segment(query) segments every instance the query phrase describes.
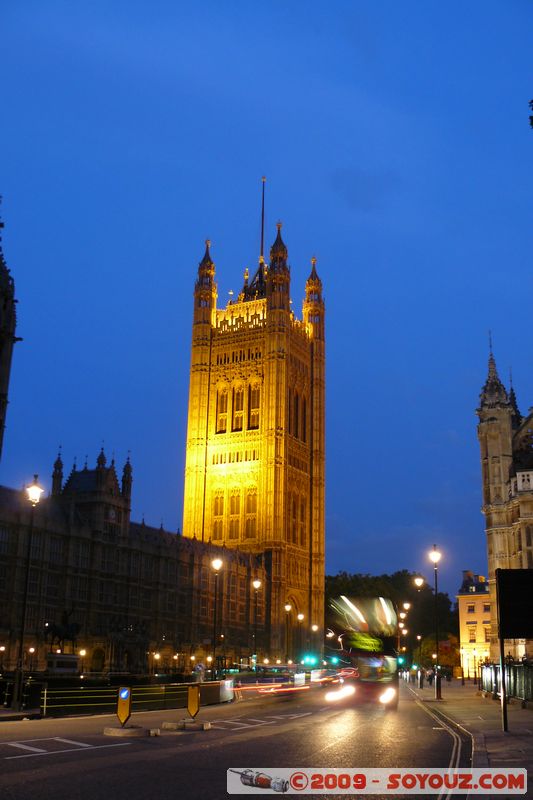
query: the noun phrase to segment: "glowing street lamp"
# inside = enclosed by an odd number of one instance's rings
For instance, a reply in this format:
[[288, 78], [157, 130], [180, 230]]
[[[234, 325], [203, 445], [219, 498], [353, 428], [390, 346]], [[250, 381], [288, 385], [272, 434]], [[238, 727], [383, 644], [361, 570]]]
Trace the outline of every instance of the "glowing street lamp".
[[218, 588], [218, 579], [219, 573], [223, 566], [223, 561], [219, 558], [214, 558], [211, 562], [211, 566], [214, 571], [214, 611], [213, 634], [213, 665], [212, 680], [216, 680], [216, 655], [217, 633], [217, 610]]
[[257, 656], [257, 629], [258, 607], [258, 592], [261, 587], [262, 583], [258, 578], [251, 583], [254, 589], [254, 623], [253, 646], [253, 656]]
[[421, 587], [424, 585], [425, 581], [423, 577], [419, 576], [418, 576], [414, 578], [414, 582], [416, 586], [418, 591], [420, 591]]
[[31, 549], [34, 525], [34, 514], [36, 505], [39, 503], [43, 491], [38, 482], [38, 476], [34, 474], [34, 480], [32, 484], [26, 488], [27, 498], [31, 506], [30, 513], [30, 523], [28, 533], [26, 555], [24, 589], [20, 630], [19, 636], [17, 661], [14, 684], [12, 706], [13, 709], [20, 710], [23, 704], [23, 691], [24, 669], [23, 662], [25, 629], [27, 609], [27, 600], [29, 584]]
[[405, 602], [403, 603], [403, 607], [407, 612], [410, 609], [411, 605], [411, 603], [409, 602]]
[[297, 614], [298, 626], [298, 646], [300, 651], [304, 650], [303, 649], [302, 625], [302, 623], [305, 617], [305, 615], [301, 612]]
[[292, 605], [289, 603], [285, 603], [284, 609], [286, 613], [285, 626], [285, 659], [288, 664], [289, 658], [289, 623], [290, 613], [292, 609]]
[[428, 555], [434, 566], [434, 596], [435, 632], [436, 649], [435, 672], [435, 699], [441, 699], [441, 685], [440, 676], [438, 671], [439, 667], [439, 636], [438, 613], [438, 564], [442, 555], [437, 549], [436, 545], [434, 543], [433, 548]]

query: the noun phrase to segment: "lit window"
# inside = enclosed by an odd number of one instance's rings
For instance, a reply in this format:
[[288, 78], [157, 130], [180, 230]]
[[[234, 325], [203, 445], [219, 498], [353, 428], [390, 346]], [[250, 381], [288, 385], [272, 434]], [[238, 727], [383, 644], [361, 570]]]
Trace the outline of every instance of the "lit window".
[[232, 431], [242, 431], [243, 427], [244, 396], [244, 395], [244, 389], [240, 387], [233, 390], [233, 410]]
[[217, 399], [216, 431], [218, 433], [225, 433], [227, 429], [227, 408], [228, 398], [227, 391], [224, 389], [218, 392]]
[[469, 636], [469, 643], [476, 642], [476, 635], [477, 631], [476, 626], [470, 626], [468, 630]]
[[248, 429], [255, 429], [259, 428], [260, 397], [260, 389], [259, 385], [254, 385], [249, 387], [249, 398], [248, 421]]

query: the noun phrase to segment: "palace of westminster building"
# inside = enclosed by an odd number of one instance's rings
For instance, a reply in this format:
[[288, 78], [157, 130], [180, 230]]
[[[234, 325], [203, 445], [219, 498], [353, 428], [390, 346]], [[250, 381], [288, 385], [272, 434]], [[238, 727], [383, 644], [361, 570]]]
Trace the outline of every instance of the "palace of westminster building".
[[[130, 521], [133, 476], [129, 460], [123, 465], [120, 480], [115, 463], [101, 451], [94, 467], [73, 468], [65, 477], [60, 454], [54, 463], [51, 494], [32, 508], [24, 492], [0, 486], [0, 670], [15, 668], [23, 613], [25, 661], [32, 646], [32, 668], [43, 669], [55, 634], [67, 653], [85, 651], [85, 671], [188, 671], [194, 663], [206, 663], [215, 646], [218, 663], [249, 662], [252, 654], [273, 659], [297, 658], [305, 646], [318, 650], [323, 639], [324, 600], [325, 384], [325, 307], [314, 258], [306, 284], [301, 320], [291, 310], [289, 256], [279, 226], [268, 264], [261, 253], [256, 273], [250, 278], [246, 270], [241, 293], [223, 309], [218, 309], [215, 270], [208, 241], [195, 282], [182, 534]], [[4, 428], [11, 357], [15, 336], [14, 285], [0, 249], [0, 444]]]

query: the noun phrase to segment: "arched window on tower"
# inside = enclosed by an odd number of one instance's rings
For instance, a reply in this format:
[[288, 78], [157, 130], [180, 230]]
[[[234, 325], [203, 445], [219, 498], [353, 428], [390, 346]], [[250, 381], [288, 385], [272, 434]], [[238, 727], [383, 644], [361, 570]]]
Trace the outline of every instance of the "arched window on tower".
[[292, 435], [292, 390], [290, 389], [288, 390], [287, 405], [287, 432]]
[[248, 429], [259, 429], [260, 409], [260, 388], [259, 384], [254, 384], [249, 386], [248, 409]]
[[223, 491], [217, 491], [214, 496], [213, 503], [213, 540], [219, 540], [223, 539], [223, 529], [224, 507], [224, 495]]
[[224, 388], [218, 391], [217, 396], [216, 428], [216, 433], [225, 433], [227, 430], [227, 415], [228, 395], [227, 390]]
[[302, 434], [301, 438], [304, 443], [307, 442], [307, 402], [305, 396], [302, 399]]
[[249, 487], [246, 492], [245, 509], [245, 538], [255, 538], [257, 527], [257, 487]]
[[296, 438], [300, 437], [299, 436], [299, 396], [296, 391], [294, 394], [294, 408], [293, 433]]
[[292, 504], [291, 527], [291, 534], [290, 538], [293, 543], [296, 544], [298, 543], [298, 500], [296, 495], [292, 495]]
[[230, 496], [229, 521], [229, 529], [228, 538], [234, 540], [239, 538], [240, 532], [240, 489], [232, 489]]
[[232, 431], [242, 431], [243, 427], [244, 401], [244, 389], [242, 386], [234, 388], [233, 393], [233, 408]]
[[306, 520], [306, 506], [305, 499], [301, 497], [300, 504], [300, 508], [299, 531], [299, 542], [300, 546], [305, 547], [306, 545], [306, 528], [305, 524]]

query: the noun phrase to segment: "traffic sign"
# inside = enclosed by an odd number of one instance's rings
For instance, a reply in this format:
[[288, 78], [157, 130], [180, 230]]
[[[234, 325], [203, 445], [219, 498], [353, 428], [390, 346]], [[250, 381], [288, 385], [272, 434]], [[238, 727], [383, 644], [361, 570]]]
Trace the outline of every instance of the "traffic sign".
[[200, 708], [200, 685], [189, 685], [188, 690], [188, 703], [187, 708], [189, 715], [193, 718], [196, 716]]
[[131, 688], [127, 687], [119, 687], [118, 692], [116, 714], [123, 727], [131, 716], [131, 707], [132, 697]]

